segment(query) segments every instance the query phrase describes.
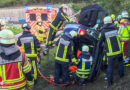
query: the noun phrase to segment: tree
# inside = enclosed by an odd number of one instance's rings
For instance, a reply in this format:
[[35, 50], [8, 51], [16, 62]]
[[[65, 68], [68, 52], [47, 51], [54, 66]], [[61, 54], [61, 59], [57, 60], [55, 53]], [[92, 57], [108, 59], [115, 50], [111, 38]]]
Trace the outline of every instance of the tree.
[[[25, 4], [29, 4], [40, 3], [38, 4], [45, 3], [43, 4], [52, 3], [65, 3], [63, 2], [68, 3], [72, 3], [76, 5], [74, 5], [77, 10], [77, 6], [78, 8], [79, 6], [80, 5], [75, 3], [83, 2], [88, 5], [92, 3], [97, 3], [101, 5], [106, 11], [108, 11], [109, 14], [113, 14], [112, 13], [116, 14], [120, 14], [122, 10], [127, 10], [130, 14], [130, 0], [1, 0], [0, 3], [0, 7], [5, 7], [12, 6], [21, 5], [21, 6]], [[81, 6], [82, 8], [82, 5]]]

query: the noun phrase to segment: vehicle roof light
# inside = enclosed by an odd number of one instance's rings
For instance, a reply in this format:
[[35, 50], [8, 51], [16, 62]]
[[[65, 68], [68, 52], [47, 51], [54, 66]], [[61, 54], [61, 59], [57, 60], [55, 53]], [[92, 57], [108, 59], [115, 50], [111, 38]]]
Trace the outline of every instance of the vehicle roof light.
[[78, 34], [82, 36], [85, 35], [85, 30], [83, 29], [79, 29]]
[[51, 9], [51, 5], [47, 5], [46, 7], [48, 11]]

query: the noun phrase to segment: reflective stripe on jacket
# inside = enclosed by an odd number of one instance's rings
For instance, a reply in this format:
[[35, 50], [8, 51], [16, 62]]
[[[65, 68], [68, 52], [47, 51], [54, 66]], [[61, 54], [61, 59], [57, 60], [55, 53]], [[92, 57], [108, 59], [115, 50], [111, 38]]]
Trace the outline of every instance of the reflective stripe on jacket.
[[55, 37], [52, 35], [55, 35], [55, 31], [59, 29], [63, 24], [64, 21], [68, 22], [72, 22], [66, 14], [61, 11], [63, 10], [60, 9], [56, 16], [50, 25], [50, 27], [47, 37], [46, 41], [46, 45], [50, 45], [54, 42], [51, 40], [50, 40], [52, 36]]
[[43, 26], [36, 25], [36, 29], [35, 27], [36, 31], [35, 35], [40, 38], [43, 38], [45, 33], [45, 31], [43, 27]]
[[100, 40], [100, 42], [105, 42], [105, 47], [107, 56], [112, 56], [117, 55], [122, 53], [121, 45], [117, 32], [119, 31], [117, 31], [115, 26], [112, 24], [108, 24], [104, 25], [103, 29], [99, 36]]
[[23, 58], [22, 53], [20, 56], [13, 60], [7, 60], [1, 57], [0, 56], [0, 60], [4, 61], [3, 62], [3, 64], [1, 61], [0, 65], [0, 90], [18, 90], [26, 86], [26, 79], [24, 74], [29, 72], [30, 70], [31, 72], [31, 64], [26, 60], [28, 59]]
[[128, 20], [124, 19], [122, 19], [120, 25], [120, 27], [118, 33], [119, 36], [121, 41], [128, 41], [130, 38], [130, 23], [129, 25]]
[[22, 36], [19, 37], [17, 43], [19, 46], [23, 46], [21, 47], [23, 48], [25, 52], [27, 57], [37, 57], [37, 52], [40, 51], [40, 44], [37, 38], [35, 37], [37, 36], [32, 35], [30, 32], [26, 31], [24, 31]]
[[81, 78], [88, 78], [88, 77], [90, 73], [93, 59], [92, 56], [91, 56], [86, 53], [85, 53], [81, 52], [83, 53], [79, 56], [80, 61], [77, 67], [78, 69], [76, 71], [76, 75]]
[[73, 44], [72, 37], [69, 35], [64, 35], [59, 39], [58, 44], [56, 55], [55, 59], [63, 62], [76, 62], [76, 60], [74, 55], [74, 51], [73, 47], [74, 49]]
[[114, 23], [117, 27], [118, 29], [120, 27], [120, 23], [117, 21], [114, 22]]
[[64, 21], [71, 22], [72, 22], [68, 16], [66, 15], [61, 11], [59, 11], [54, 19], [50, 25], [54, 30], [58, 30], [60, 28]]

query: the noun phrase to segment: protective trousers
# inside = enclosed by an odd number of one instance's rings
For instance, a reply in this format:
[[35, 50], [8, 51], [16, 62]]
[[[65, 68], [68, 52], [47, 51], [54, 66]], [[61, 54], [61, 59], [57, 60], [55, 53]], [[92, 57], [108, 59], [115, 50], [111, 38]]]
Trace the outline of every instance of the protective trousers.
[[68, 71], [69, 73], [68, 68], [69, 67], [68, 63], [57, 61], [55, 61], [55, 75], [54, 79], [55, 77], [54, 81], [55, 83], [60, 84], [61, 83], [60, 80], [60, 76], [62, 79], [62, 84], [66, 84], [68, 80], [68, 75], [69, 75]]
[[80, 85], [85, 84], [85, 81], [87, 81], [87, 79], [81, 78], [77, 76], [77, 81], [79, 86]]
[[121, 41], [122, 48], [123, 54], [123, 58], [125, 61], [127, 53], [127, 52], [126, 48], [127, 50], [127, 47], [128, 41]]
[[50, 45], [54, 43], [54, 41], [53, 41], [55, 37], [56, 33], [56, 30], [54, 29], [50, 26], [50, 28], [47, 36], [46, 45]]
[[37, 80], [37, 58], [35, 57], [29, 57], [30, 61], [32, 65], [32, 69], [31, 72], [34, 78], [34, 83], [36, 86]]
[[108, 82], [113, 82], [113, 70], [114, 68], [113, 69], [114, 62], [117, 58], [118, 62], [118, 69], [119, 75], [120, 77], [124, 76], [124, 70], [123, 61], [122, 54], [118, 55], [112, 56], [108, 56], [108, 61], [107, 74]]

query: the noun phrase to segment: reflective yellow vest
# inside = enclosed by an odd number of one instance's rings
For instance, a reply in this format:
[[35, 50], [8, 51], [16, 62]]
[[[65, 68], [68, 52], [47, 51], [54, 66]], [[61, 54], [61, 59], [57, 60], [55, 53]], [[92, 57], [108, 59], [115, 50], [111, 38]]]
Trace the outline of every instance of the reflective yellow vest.
[[88, 78], [89, 75], [91, 70], [92, 63], [92, 59], [93, 59], [91, 55], [89, 59], [84, 58], [81, 56], [79, 56], [80, 61], [77, 67], [79, 68], [76, 70], [76, 75], [81, 78]]
[[119, 22], [117, 21], [116, 22], [115, 20], [114, 25], [116, 25], [118, 29], [120, 26]]
[[[43, 27], [44, 26], [41, 26], [37, 25], [36, 28], [36, 34], [35, 35], [40, 38], [43, 38], [45, 33], [45, 31]], [[39, 33], [40, 32], [42, 33]]]
[[[30, 40], [31, 48], [31, 53], [26, 53], [26, 56], [29, 57], [37, 57], [37, 53], [35, 53], [35, 49], [33, 37], [28, 37], [26, 38], [22, 38], [22, 43], [22, 47], [25, 53], [25, 49], [24, 42], [23, 41], [28, 40]], [[41, 49], [38, 48], [37, 50], [39, 51]]]
[[22, 54], [15, 60], [13, 60], [14, 62], [6, 60], [4, 60], [1, 56], [0, 59], [1, 60], [3, 61], [0, 63], [0, 90], [19, 90], [21, 88], [25, 87], [27, 83], [26, 80], [25, 75], [24, 77], [24, 73], [26, 73], [30, 70], [31, 66], [32, 65], [28, 63], [25, 65], [23, 65], [24, 59], [22, 55]]
[[119, 36], [121, 41], [128, 41], [130, 38], [130, 32], [129, 34], [130, 30], [130, 26], [128, 24], [128, 20], [124, 19], [122, 19], [120, 25], [120, 27], [118, 33]]

